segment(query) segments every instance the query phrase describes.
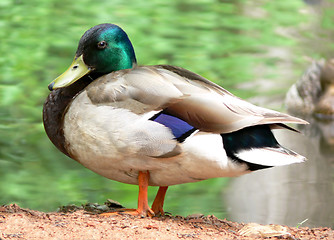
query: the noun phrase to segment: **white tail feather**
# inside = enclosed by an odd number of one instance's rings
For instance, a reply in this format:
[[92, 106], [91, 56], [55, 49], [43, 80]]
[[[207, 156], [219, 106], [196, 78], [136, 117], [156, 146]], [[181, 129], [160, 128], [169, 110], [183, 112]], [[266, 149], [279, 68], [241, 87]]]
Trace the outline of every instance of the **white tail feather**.
[[292, 164], [297, 163], [301, 163], [307, 160], [306, 159], [306, 158], [290, 150], [280, 147], [282, 148], [271, 148], [267, 147], [269, 148], [256, 148], [245, 150], [243, 150], [237, 153], [236, 154], [237, 157], [247, 162], [248, 162], [265, 166], [280, 166]]

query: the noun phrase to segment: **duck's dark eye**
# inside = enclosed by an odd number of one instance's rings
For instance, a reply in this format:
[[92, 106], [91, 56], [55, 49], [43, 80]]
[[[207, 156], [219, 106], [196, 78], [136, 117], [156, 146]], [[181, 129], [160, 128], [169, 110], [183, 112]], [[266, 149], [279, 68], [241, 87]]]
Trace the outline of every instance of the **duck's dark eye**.
[[97, 46], [99, 49], [103, 49], [107, 47], [107, 45], [108, 45], [106, 41], [101, 41], [99, 42], [98, 42]]

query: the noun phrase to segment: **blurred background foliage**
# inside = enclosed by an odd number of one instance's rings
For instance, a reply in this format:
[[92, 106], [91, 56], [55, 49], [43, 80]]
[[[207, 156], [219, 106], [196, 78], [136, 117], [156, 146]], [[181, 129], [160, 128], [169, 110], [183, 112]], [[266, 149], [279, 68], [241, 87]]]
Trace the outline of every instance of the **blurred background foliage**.
[[[93, 173], [61, 154], [49, 141], [44, 131], [41, 118], [43, 102], [48, 94], [47, 85], [68, 67], [74, 56], [78, 41], [84, 32], [94, 25], [107, 22], [120, 25], [128, 34], [135, 48], [138, 62], [143, 65], [168, 64], [180, 66], [193, 71], [223, 86], [240, 97], [249, 98], [262, 105], [269, 105], [255, 97], [258, 93], [265, 96], [279, 96], [280, 102], [273, 108], [281, 108], [284, 93], [292, 83], [296, 81], [306, 65], [304, 56], [318, 57], [328, 57], [333, 48], [333, 43], [325, 38], [333, 29], [333, 9], [310, 6], [301, 0], [287, 1], [255, 0], [251, 1], [205, 0], [178, 0], [162, 1], [158, 0], [138, 1], [106, 0], [102, 1], [32, 0], [28, 1], [16, 0], [1, 0], [0, 5], [0, 192], [0, 204], [17, 203], [23, 207], [46, 211], [55, 211], [59, 205], [74, 203], [97, 202], [102, 203], [108, 198], [114, 199], [129, 207], [135, 207], [137, 200], [137, 187], [108, 180]], [[214, 179], [195, 184], [187, 184], [171, 187], [167, 195], [166, 210], [183, 215], [196, 212], [213, 213], [220, 217], [224, 217], [224, 207], [221, 203], [220, 193], [229, 179]], [[154, 197], [155, 192], [150, 191], [150, 200]], [[318, 1], [322, 4], [333, 4], [326, 1]], [[325, 33], [320, 31], [319, 25], [323, 26]]]

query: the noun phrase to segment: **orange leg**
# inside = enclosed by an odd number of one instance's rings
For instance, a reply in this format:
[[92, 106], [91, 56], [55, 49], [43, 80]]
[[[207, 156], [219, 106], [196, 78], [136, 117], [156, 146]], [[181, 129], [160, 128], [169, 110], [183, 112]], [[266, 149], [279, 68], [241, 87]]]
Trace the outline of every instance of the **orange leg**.
[[107, 216], [124, 213], [129, 214], [136, 216], [142, 216], [144, 217], [149, 216], [151, 217], [155, 215], [154, 213], [148, 205], [147, 192], [148, 192], [149, 172], [147, 171], [145, 172], [139, 171], [138, 178], [139, 193], [138, 196], [138, 208], [136, 209], [121, 209], [120, 211], [116, 212], [110, 212], [99, 214], [103, 216]]
[[157, 215], [160, 213], [160, 215], [164, 215], [165, 214], [163, 208], [164, 201], [167, 189], [168, 189], [168, 186], [161, 186], [163, 187], [159, 187], [159, 189], [151, 208], [156, 216]]
[[152, 210], [148, 205], [148, 200], [147, 196], [148, 188], [149, 177], [149, 173], [148, 171], [144, 172], [139, 171], [138, 180], [139, 189], [138, 202], [138, 207], [136, 211], [138, 213], [133, 215], [146, 216], [154, 216], [154, 212]]

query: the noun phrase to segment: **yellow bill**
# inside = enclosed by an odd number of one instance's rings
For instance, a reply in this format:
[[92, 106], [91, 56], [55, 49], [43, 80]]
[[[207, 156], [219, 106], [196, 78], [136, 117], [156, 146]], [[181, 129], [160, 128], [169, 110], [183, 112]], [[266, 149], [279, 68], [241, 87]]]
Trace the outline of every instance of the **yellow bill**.
[[74, 59], [74, 60], [70, 66], [66, 71], [53, 81], [50, 83], [48, 87], [50, 91], [59, 88], [66, 87], [70, 85], [88, 73], [92, 71], [92, 69], [90, 68], [85, 64], [81, 54], [81, 56], [78, 57]]

